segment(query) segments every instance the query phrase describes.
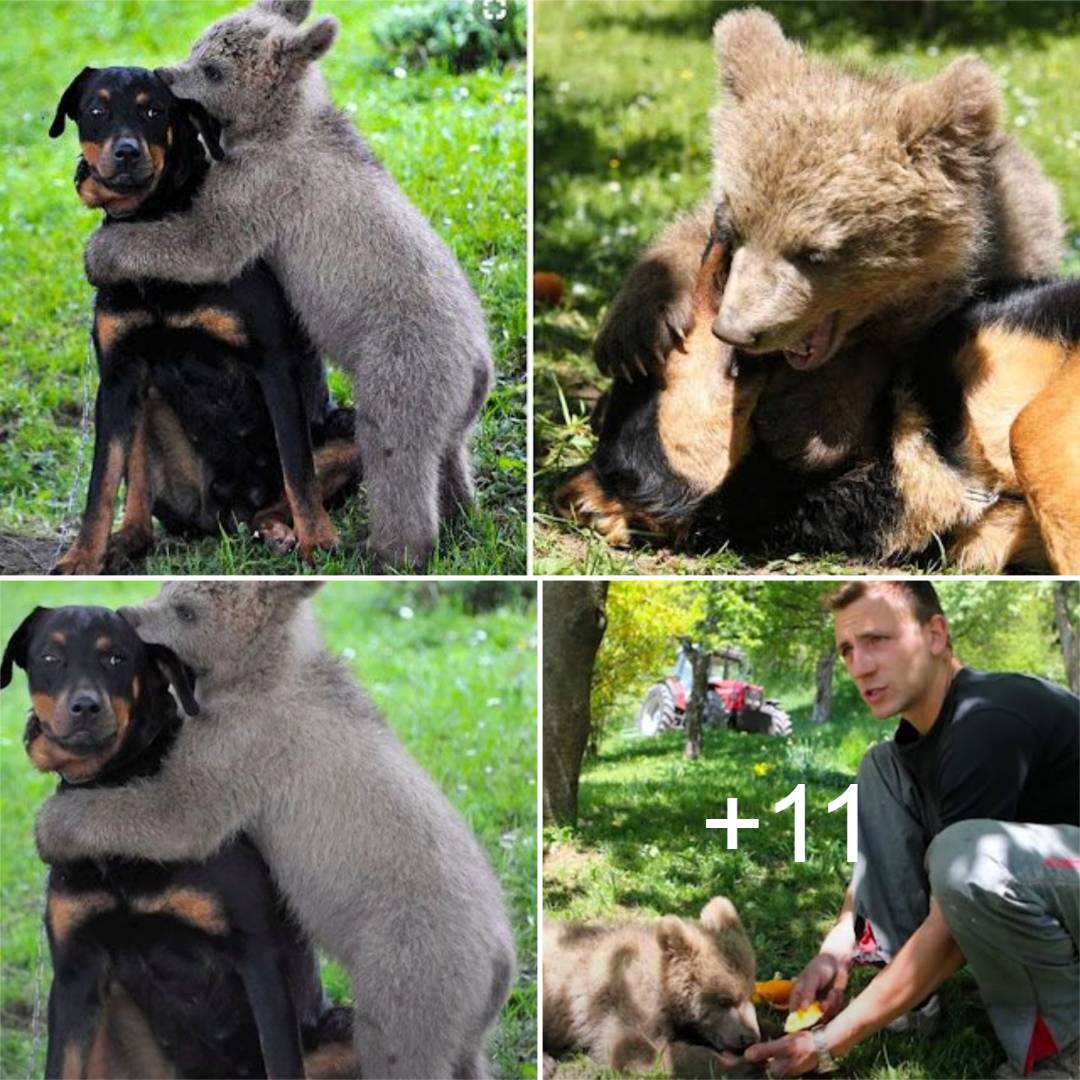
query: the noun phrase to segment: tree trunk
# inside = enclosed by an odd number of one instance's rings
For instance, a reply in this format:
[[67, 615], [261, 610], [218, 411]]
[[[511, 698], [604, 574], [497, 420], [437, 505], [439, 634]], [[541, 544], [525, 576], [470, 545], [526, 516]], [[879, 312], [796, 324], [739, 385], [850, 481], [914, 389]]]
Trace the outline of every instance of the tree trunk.
[[830, 644], [819, 658], [816, 671], [816, 688], [815, 699], [810, 723], [818, 724], [826, 722], [830, 718], [831, 709], [832, 687], [833, 676], [837, 655], [835, 644]]
[[590, 730], [590, 697], [594, 660], [604, 633], [607, 581], [545, 581], [543, 587], [543, 810], [545, 823], [570, 824], [576, 822], [579, 773]]
[[708, 691], [708, 679], [710, 655], [701, 645], [687, 645], [693, 673], [691, 693], [686, 708], [684, 749], [686, 757], [691, 760], [697, 759], [701, 754], [703, 725], [706, 709], [706, 702]]
[[1076, 612], [1080, 604], [1080, 582], [1056, 582], [1053, 586], [1055, 621], [1062, 648], [1068, 685], [1073, 693], [1080, 694], [1080, 631], [1078, 631]]

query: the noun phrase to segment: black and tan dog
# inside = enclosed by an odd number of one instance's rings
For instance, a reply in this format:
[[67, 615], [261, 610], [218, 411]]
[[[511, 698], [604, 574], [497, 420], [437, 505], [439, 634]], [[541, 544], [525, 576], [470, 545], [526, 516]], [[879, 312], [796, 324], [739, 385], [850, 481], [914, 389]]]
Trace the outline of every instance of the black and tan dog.
[[[357, 1076], [348, 1009], [326, 1008], [314, 951], [285, 914], [264, 862], [250, 841], [241, 836], [203, 863], [162, 863], [123, 859], [85, 860], [50, 867], [45, 916], [54, 975], [49, 1001], [47, 1077], [246, 1077]], [[0, 669], [0, 686], [8, 686], [15, 663], [27, 670], [32, 707], [25, 734], [26, 751], [38, 769], [62, 776], [61, 789], [74, 784], [120, 785], [154, 774], [183, 722], [169, 689], [171, 684], [188, 714], [198, 711], [185, 671], [173, 653], [163, 646], [144, 644], [121, 616], [100, 607], [35, 608], [8, 642]]]
[[[337, 541], [323, 502], [358, 474], [350, 411], [331, 409], [322, 364], [297, 324], [272, 273], [259, 262], [228, 284], [187, 286], [156, 281], [129, 282], [101, 289], [96, 296], [93, 337], [101, 378], [97, 399], [94, 459], [85, 515], [77, 540], [55, 567], [55, 573], [99, 573], [144, 551], [151, 543], [153, 515], [171, 532], [213, 534], [239, 520], [250, 524], [278, 551], [296, 545], [305, 558]], [[188, 207], [210, 167], [199, 136], [215, 159], [221, 157], [215, 121], [196, 103], [177, 100], [159, 76], [140, 68], [84, 69], [62, 95], [49, 135], [60, 136], [67, 117], [77, 122], [82, 155], [76, 173], [76, 189], [85, 205], [105, 210], [106, 221], [156, 218]], [[114, 500], [125, 476], [128, 490], [122, 529], [110, 539]]]
[[[696, 288], [696, 322], [681, 348], [673, 350], [660, 369], [639, 382], [614, 384], [599, 415], [599, 442], [591, 460], [566, 479], [554, 495], [559, 514], [589, 525], [614, 545], [626, 545], [637, 530], [701, 551], [728, 544], [745, 553], [840, 553], [875, 560], [945, 556], [958, 570], [999, 572], [1007, 567], [1075, 573], [1080, 569], [1080, 445], [1074, 434], [1080, 424], [1080, 279], [996, 287], [934, 327], [920, 344], [890, 366], [870, 362], [851, 372], [830, 366], [811, 374], [793, 372], [777, 357], [742, 355], [714, 338], [711, 329], [725, 277], [725, 246], [715, 234], [704, 256]], [[814, 432], [825, 428], [824, 418], [801, 414], [798, 380], [833, 380], [833, 396], [838, 414], [866, 417], [842, 463], [814, 468]], [[798, 453], [788, 458], [776, 448], [794, 445]]]

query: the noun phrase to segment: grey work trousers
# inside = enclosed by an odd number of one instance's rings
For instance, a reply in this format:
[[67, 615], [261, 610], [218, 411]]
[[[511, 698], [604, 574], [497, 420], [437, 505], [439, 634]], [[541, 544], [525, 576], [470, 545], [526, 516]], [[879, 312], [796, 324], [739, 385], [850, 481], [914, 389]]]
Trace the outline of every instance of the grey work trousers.
[[897, 758], [892, 743], [876, 745], [865, 755], [858, 772], [859, 850], [853, 878], [855, 914], [869, 920], [883, 960], [889, 960], [928, 915], [930, 895], [934, 896], [974, 976], [1000, 1042], [1014, 1066], [1023, 1068], [1038, 1015], [1062, 1049], [1080, 1037], [1080, 828], [1069, 825], [1041, 825], [974, 819], [956, 823], [942, 830]]

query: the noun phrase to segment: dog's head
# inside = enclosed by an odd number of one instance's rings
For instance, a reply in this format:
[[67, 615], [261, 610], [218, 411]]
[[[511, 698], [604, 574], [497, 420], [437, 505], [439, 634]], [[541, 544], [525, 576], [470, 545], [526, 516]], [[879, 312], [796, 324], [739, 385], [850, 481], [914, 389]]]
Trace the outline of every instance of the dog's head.
[[53, 609], [38, 607], [23, 621], [8, 642], [0, 666], [0, 688], [10, 684], [14, 664], [27, 671], [32, 708], [24, 738], [28, 755], [40, 770], [57, 772], [69, 783], [85, 783], [149, 746], [177, 715], [169, 690], [172, 685], [188, 715], [198, 711], [187, 675], [174, 653], [164, 646], [144, 644], [126, 621], [109, 609], [94, 607], [65, 607]]
[[218, 125], [198, 102], [179, 100], [159, 76], [144, 68], [116, 67], [101, 69], [84, 68], [61, 95], [49, 133], [54, 139], [64, 131], [66, 119], [76, 122], [82, 154], [75, 178], [78, 195], [87, 206], [104, 209], [111, 217], [126, 218], [137, 214], [152, 193], [182, 189], [197, 167], [204, 167], [205, 157], [199, 135], [213, 158], [222, 158]]

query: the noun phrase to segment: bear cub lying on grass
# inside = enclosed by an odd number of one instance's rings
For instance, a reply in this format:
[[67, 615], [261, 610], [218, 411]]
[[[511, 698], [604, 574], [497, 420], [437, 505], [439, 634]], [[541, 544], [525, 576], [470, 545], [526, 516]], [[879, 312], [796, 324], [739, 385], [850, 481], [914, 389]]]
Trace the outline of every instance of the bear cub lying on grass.
[[543, 956], [543, 1043], [546, 1075], [555, 1069], [553, 1057], [583, 1050], [599, 1063], [621, 1072], [661, 1072], [675, 1076], [716, 1076], [761, 1075], [743, 1062], [740, 1053], [761, 1038], [753, 1003], [755, 960], [753, 949], [731, 901], [719, 895], [707, 903], [697, 921], [667, 915], [658, 921], [635, 920], [614, 924], [545, 921]]

